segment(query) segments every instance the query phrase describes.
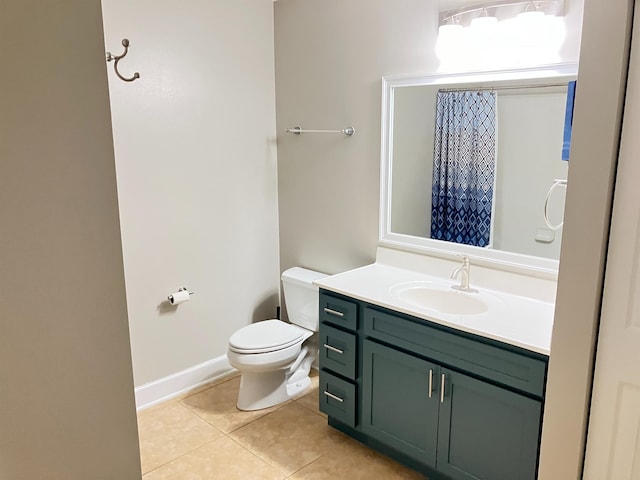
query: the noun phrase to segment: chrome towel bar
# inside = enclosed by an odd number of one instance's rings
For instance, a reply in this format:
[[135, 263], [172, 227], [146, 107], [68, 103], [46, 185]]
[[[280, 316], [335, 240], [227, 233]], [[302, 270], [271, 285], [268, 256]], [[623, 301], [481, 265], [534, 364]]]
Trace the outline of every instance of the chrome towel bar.
[[348, 127], [343, 129], [337, 130], [320, 130], [304, 129], [298, 126], [293, 127], [285, 129], [285, 132], [294, 134], [299, 135], [303, 133], [338, 133], [346, 135], [351, 136], [355, 133], [355, 129], [352, 127]]

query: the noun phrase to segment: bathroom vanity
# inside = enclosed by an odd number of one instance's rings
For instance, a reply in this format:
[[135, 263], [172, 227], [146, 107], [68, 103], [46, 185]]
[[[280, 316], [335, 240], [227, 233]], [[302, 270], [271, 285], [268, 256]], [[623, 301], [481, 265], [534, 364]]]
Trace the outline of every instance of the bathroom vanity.
[[[477, 293], [458, 292], [450, 288], [455, 282], [447, 278], [377, 263], [319, 281], [320, 349], [320, 409], [328, 415], [331, 426], [427, 475], [430, 479], [535, 480], [536, 473], [553, 311], [553, 303], [483, 288]], [[427, 292], [426, 303], [421, 304], [419, 295]], [[465, 304], [467, 297], [479, 303]]]
[[[568, 82], [576, 79], [577, 64], [559, 64], [540, 68], [471, 73], [384, 77], [382, 81], [381, 189], [379, 245], [375, 263], [314, 282], [319, 288], [320, 409], [328, 415], [330, 425], [436, 480], [532, 480], [536, 478], [548, 361], [552, 331], [561, 233], [548, 217], [562, 218], [562, 198], [549, 198], [554, 179], [567, 179], [568, 165], [561, 157], [566, 106], [569, 102]], [[491, 109], [482, 109], [483, 118], [498, 118], [498, 132], [475, 131], [488, 147], [474, 153], [480, 162], [492, 188], [476, 198], [477, 204], [492, 201], [488, 244], [464, 239], [481, 222], [449, 203], [440, 205], [441, 198], [455, 198], [465, 185], [440, 196], [441, 183], [453, 185], [454, 178], [442, 179], [443, 168], [459, 168], [464, 162], [443, 164], [444, 151], [463, 157], [462, 149], [442, 143], [447, 132], [435, 126], [464, 121], [446, 117], [438, 106], [451, 91], [495, 94]], [[460, 227], [460, 231], [442, 233], [442, 225]], [[479, 109], [467, 111], [465, 119], [478, 114]], [[450, 216], [440, 223], [441, 210]], [[460, 170], [458, 178], [466, 178], [467, 170]], [[462, 103], [472, 105], [475, 101], [466, 97]], [[450, 277], [460, 275], [460, 283]]]

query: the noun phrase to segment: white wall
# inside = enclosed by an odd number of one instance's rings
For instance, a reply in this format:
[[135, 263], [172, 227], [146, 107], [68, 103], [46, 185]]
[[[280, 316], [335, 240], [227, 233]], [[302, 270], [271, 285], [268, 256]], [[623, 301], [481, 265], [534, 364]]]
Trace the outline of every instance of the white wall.
[[[131, 40], [130, 53], [119, 65], [125, 75], [140, 71], [141, 79], [125, 84], [109, 72], [125, 272], [135, 384], [139, 386], [225, 354], [229, 336], [240, 327], [257, 320], [274, 316], [278, 298], [279, 280], [273, 37], [273, 2], [269, 0], [188, 0], [176, 3], [147, 0], [103, 0], [106, 48], [119, 55], [122, 37]], [[167, 306], [166, 296], [184, 284], [196, 292], [192, 299], [176, 308]]]
[[[568, 162], [561, 160], [566, 99], [566, 93], [541, 93], [535, 89], [536, 93], [498, 93], [498, 158], [497, 162], [494, 245], [496, 249], [542, 257], [559, 259], [562, 230], [553, 231], [545, 225], [543, 213], [545, 197], [554, 180], [567, 178]], [[549, 219], [554, 224], [561, 223], [563, 214], [565, 189], [560, 187], [555, 189], [549, 202]], [[535, 237], [538, 229], [554, 236], [554, 240], [549, 243], [538, 242]]]
[[391, 231], [411, 235], [429, 238], [431, 233], [432, 184], [433, 180], [433, 164], [437, 92], [437, 88], [408, 88], [394, 88], [393, 135], [393, 165], [391, 210]]
[[99, 0], [58, 0], [52, 3], [35, 0], [3, 0], [0, 6], [0, 54], [3, 64], [0, 86], [0, 213], [2, 224], [0, 242], [0, 478], [4, 480], [133, 480], [141, 478], [131, 365], [110, 114]]

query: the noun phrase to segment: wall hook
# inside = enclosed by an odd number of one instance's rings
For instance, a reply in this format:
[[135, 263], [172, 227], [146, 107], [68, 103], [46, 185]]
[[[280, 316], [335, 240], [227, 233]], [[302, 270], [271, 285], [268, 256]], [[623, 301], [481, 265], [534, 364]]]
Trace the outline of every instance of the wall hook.
[[131, 43], [126, 38], [122, 40], [122, 44], [124, 48], [124, 52], [118, 56], [114, 55], [110, 52], [106, 52], [106, 60], [109, 62], [114, 61], [114, 70], [117, 76], [122, 80], [126, 82], [131, 82], [136, 79], [140, 78], [140, 74], [136, 71], [131, 78], [127, 78], [120, 74], [118, 70], [118, 62], [127, 55], [128, 51], [129, 44]]

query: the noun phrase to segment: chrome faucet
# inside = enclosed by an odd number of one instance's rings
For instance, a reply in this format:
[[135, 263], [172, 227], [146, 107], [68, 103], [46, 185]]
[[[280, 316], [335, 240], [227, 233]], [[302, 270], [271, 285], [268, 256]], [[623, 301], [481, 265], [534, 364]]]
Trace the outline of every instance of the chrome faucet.
[[451, 274], [451, 278], [454, 279], [460, 274], [460, 285], [453, 285], [451, 288], [465, 292], [470, 293], [477, 293], [477, 291], [469, 286], [470, 266], [470, 260], [468, 255], [461, 255], [462, 265], [458, 266]]

